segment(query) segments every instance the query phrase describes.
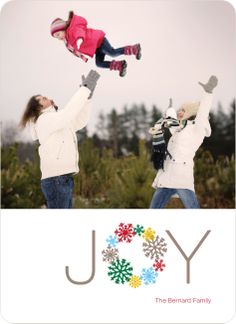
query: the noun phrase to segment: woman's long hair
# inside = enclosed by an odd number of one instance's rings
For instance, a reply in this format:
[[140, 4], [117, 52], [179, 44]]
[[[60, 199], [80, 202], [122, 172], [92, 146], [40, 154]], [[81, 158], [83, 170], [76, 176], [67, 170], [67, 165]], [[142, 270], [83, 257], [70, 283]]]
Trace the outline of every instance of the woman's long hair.
[[19, 125], [21, 128], [25, 128], [28, 122], [31, 121], [36, 122], [40, 114], [42, 105], [41, 107], [38, 100], [36, 98], [40, 95], [33, 95], [29, 100], [24, 113], [22, 117]]

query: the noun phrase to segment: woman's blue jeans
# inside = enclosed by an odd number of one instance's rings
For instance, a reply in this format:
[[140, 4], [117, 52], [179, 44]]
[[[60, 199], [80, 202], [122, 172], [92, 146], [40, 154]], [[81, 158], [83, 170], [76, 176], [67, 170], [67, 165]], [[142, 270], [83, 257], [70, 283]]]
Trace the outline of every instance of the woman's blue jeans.
[[97, 67], [108, 68], [110, 67], [110, 61], [105, 61], [105, 55], [108, 55], [112, 57], [120, 56], [120, 55], [124, 54], [124, 47], [119, 48], [115, 49], [111, 46], [108, 40], [104, 36], [104, 39], [101, 45], [96, 51], [96, 57], [95, 59]]
[[187, 189], [181, 189], [161, 188], [157, 188], [157, 189], [153, 196], [150, 206], [151, 209], [155, 208], [160, 209], [160, 208], [164, 208], [170, 199], [172, 195], [177, 193], [185, 208], [193, 209], [200, 208], [197, 198], [194, 192], [194, 191]]
[[74, 183], [73, 176], [70, 174], [66, 175], [64, 175], [53, 177], [48, 178], [41, 180], [41, 187], [47, 203], [47, 208], [72, 208], [72, 198]]

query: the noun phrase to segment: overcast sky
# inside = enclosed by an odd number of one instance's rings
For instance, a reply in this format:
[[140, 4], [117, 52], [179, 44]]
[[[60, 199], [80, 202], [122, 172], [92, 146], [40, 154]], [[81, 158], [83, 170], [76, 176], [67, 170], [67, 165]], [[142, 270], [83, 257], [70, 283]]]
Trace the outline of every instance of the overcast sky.
[[[186, 101], [200, 100], [203, 91], [197, 83], [200, 80], [205, 82], [212, 73], [219, 77], [219, 85], [215, 93], [214, 108], [220, 100], [224, 107], [228, 107], [236, 95], [236, 52], [235, 11], [230, 3], [222, 1], [183, 1], [179, 0], [171, 1], [99, 1], [36, 1], [21, 1], [17, 0], [6, 3], [2, 8], [0, 18], [0, 77], [1, 119], [3, 123], [7, 120], [19, 121], [29, 97], [39, 93], [53, 99], [61, 109], [64, 106], [79, 86], [82, 74], [87, 74], [90, 69], [96, 69], [101, 75], [93, 100], [93, 113], [88, 127], [91, 133], [96, 123], [99, 112], [109, 112], [114, 107], [121, 111], [126, 103], [129, 107], [134, 103], [139, 104], [144, 103], [149, 109], [154, 103], [163, 110], [168, 104], [168, 98], [172, 96], [175, 108]], [[143, 56], [140, 62], [131, 57], [126, 57], [128, 64], [127, 75], [123, 78], [119, 77], [118, 73], [96, 67], [93, 58], [87, 64], [67, 51], [63, 43], [51, 37], [49, 28], [51, 21], [58, 17], [66, 20], [69, 9], [87, 19], [89, 27], [103, 30], [113, 47], [117, 47], [140, 42], [143, 50]]]

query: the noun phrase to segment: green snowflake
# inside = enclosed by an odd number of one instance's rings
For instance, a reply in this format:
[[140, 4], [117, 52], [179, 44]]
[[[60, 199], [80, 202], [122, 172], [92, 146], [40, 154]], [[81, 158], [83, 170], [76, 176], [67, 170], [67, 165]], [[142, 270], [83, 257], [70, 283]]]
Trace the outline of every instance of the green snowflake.
[[111, 271], [108, 272], [108, 276], [110, 276], [110, 279], [115, 281], [115, 283], [120, 284], [120, 283], [124, 284], [126, 281], [128, 282], [132, 276], [133, 267], [132, 267], [128, 261], [124, 259], [120, 260], [119, 259], [117, 260], [112, 262], [110, 266], [107, 268]]
[[134, 229], [135, 233], [139, 235], [139, 236], [143, 235], [141, 234], [144, 233], [144, 227], [140, 225], [137, 225]]

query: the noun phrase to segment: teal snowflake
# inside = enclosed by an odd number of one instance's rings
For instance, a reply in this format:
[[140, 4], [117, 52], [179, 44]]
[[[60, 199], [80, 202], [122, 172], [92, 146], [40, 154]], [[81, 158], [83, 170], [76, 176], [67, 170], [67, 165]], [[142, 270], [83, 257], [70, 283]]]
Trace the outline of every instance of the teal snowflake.
[[144, 227], [140, 225], [137, 225], [134, 229], [135, 233], [140, 236], [144, 233]]
[[108, 276], [109, 276], [111, 280], [115, 281], [115, 283], [120, 284], [120, 283], [124, 284], [124, 283], [129, 281], [132, 275], [133, 268], [128, 261], [124, 259], [120, 260], [119, 259], [117, 260], [112, 262], [110, 266], [107, 268], [111, 271], [108, 272]]

